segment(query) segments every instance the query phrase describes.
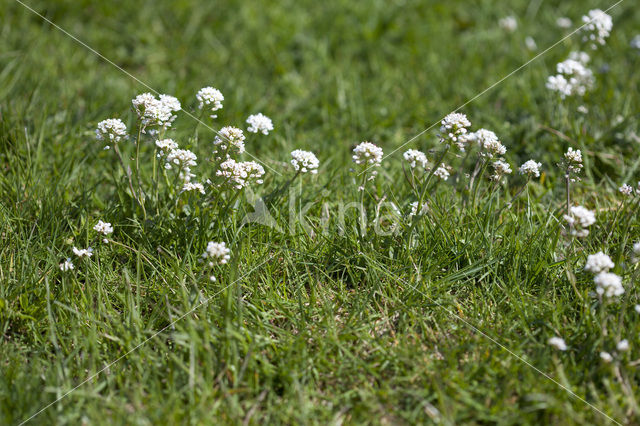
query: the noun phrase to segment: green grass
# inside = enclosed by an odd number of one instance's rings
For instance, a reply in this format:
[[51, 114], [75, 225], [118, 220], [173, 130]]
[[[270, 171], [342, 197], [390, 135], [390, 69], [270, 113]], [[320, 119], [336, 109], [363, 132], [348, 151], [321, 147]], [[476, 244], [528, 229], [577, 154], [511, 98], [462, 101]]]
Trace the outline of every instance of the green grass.
[[[53, 402], [30, 423], [49, 424], [263, 424], [414, 424], [606, 424], [612, 421], [562, 388], [560, 384], [622, 424], [640, 423], [640, 375], [633, 361], [640, 357], [640, 316], [635, 312], [637, 268], [630, 262], [630, 245], [640, 238], [634, 204], [621, 202], [618, 185], [638, 182], [639, 53], [628, 46], [640, 27], [639, 9], [629, 0], [612, 10], [615, 26], [606, 46], [592, 55], [597, 87], [582, 100], [560, 100], [543, 86], [557, 63], [579, 46], [579, 36], [571, 37], [464, 108], [474, 127], [494, 129], [508, 149], [506, 157], [514, 169], [530, 157], [543, 163], [543, 176], [530, 182], [520, 197], [511, 199], [526, 181], [515, 173], [491, 195], [481, 191], [477, 208], [469, 208], [469, 194], [454, 186], [473, 170], [475, 159], [447, 158], [454, 167], [451, 180], [429, 191], [430, 213], [413, 223], [404, 220], [394, 235], [379, 235], [370, 225], [364, 234], [358, 230], [356, 208], [347, 209], [342, 226], [337, 219], [340, 206], [361, 200], [351, 168], [351, 149], [362, 140], [373, 141], [389, 153], [569, 33], [555, 26], [557, 16], [570, 16], [576, 25], [588, 9], [612, 5], [594, 1], [300, 1], [89, 1], [25, 2], [158, 92], [178, 96], [186, 110], [196, 112], [195, 92], [212, 84], [225, 94], [224, 107], [210, 126], [243, 125], [247, 115], [260, 111], [274, 119], [274, 133], [247, 138], [247, 151], [266, 163], [265, 185], [252, 187], [261, 197], [285, 188], [268, 206], [283, 232], [258, 224], [240, 225], [252, 206], [244, 195], [228, 210], [193, 199], [177, 206], [169, 191], [147, 204], [147, 217], [133, 204], [115, 156], [93, 137], [98, 121], [115, 116], [136, 128], [129, 100], [148, 89], [12, 0], [7, 0], [0, 9], [0, 424], [18, 424]], [[402, 175], [402, 153], [409, 148], [425, 150], [432, 161], [439, 149], [437, 126], [386, 159], [363, 199], [370, 220], [380, 199], [395, 202], [405, 214], [416, 197]], [[586, 239], [572, 241], [562, 234], [565, 193], [562, 174], [556, 165], [569, 145], [582, 150], [586, 161], [582, 181], [573, 185], [572, 200], [597, 212], [597, 222]], [[612, 256], [627, 291], [619, 301], [603, 307], [590, 295], [596, 286], [582, 269], [587, 255], [602, 250]], [[198, 179], [215, 175], [210, 158], [214, 133], [180, 112], [170, 136], [199, 155]], [[210, 283], [199, 258], [210, 240], [227, 242], [233, 252], [230, 264], [217, 269], [218, 280]], [[288, 189], [290, 150], [314, 150], [321, 163], [317, 177], [301, 176]], [[74, 273], [62, 273], [58, 266], [74, 246], [97, 249], [91, 260], [74, 259]], [[626, 337], [632, 348], [613, 364], [603, 364], [598, 354]], [[99, 218], [114, 224], [113, 244], [103, 245], [91, 229]], [[307, 206], [308, 229], [296, 223], [289, 227], [290, 210]], [[519, 30], [510, 34], [498, 27], [498, 19], [510, 14], [518, 16]], [[141, 154], [143, 175], [151, 176], [153, 147], [145, 142]], [[570, 350], [559, 353], [546, 343], [555, 334], [566, 340]], [[131, 143], [121, 143], [127, 162], [136, 152]], [[526, 35], [537, 41], [537, 53], [524, 48]], [[332, 216], [325, 231], [322, 218], [326, 208]], [[575, 111], [580, 104], [589, 107], [587, 115]], [[558, 382], [545, 378], [523, 359]]]

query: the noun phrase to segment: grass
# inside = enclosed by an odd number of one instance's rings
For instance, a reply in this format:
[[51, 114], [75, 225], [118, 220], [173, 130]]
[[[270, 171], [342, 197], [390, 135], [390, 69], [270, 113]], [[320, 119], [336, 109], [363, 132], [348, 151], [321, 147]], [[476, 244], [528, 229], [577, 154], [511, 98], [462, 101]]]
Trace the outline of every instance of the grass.
[[[253, 188], [263, 197], [285, 188], [267, 207], [283, 232], [254, 223], [241, 226], [251, 198], [243, 196], [225, 213], [192, 199], [176, 208], [169, 193], [149, 205], [146, 219], [131, 200], [116, 159], [93, 135], [97, 121], [116, 115], [135, 128], [129, 100], [148, 89], [11, 0], [0, 8], [0, 323], [0, 423], [19, 424], [47, 405], [30, 423], [154, 424], [161, 423], [228, 424], [289, 423], [599, 424], [639, 422], [637, 357], [640, 316], [634, 312], [636, 269], [629, 260], [630, 245], [640, 237], [633, 203], [621, 204], [617, 186], [638, 181], [638, 53], [628, 46], [640, 19], [636, 6], [628, 0], [611, 11], [615, 26], [605, 48], [592, 55], [598, 85], [582, 100], [561, 101], [543, 86], [557, 63], [578, 47], [579, 36], [570, 38], [464, 108], [474, 126], [494, 129], [509, 150], [506, 157], [514, 167], [531, 158], [543, 163], [543, 174], [513, 199], [526, 180], [515, 175], [493, 192], [481, 192], [476, 208], [469, 208], [469, 196], [453, 184], [473, 169], [474, 160], [448, 157], [461, 172], [428, 192], [429, 214], [389, 235], [358, 229], [357, 208], [346, 209], [343, 222], [338, 221], [341, 207], [360, 198], [351, 168], [351, 150], [360, 140], [371, 140], [389, 153], [569, 33], [555, 26], [557, 16], [569, 16], [576, 23], [590, 8], [611, 6], [597, 1], [475, 1], [268, 2], [247, 1], [97, 2], [88, 1], [24, 2], [154, 89], [177, 96], [187, 110], [195, 112], [195, 92], [209, 84], [225, 93], [225, 105], [216, 122], [242, 126], [248, 114], [261, 111], [274, 119], [275, 131], [268, 136], [247, 137], [247, 150], [266, 163], [265, 184]], [[409, 148], [425, 150], [432, 160], [439, 149], [436, 127], [382, 162], [379, 175], [362, 196], [370, 219], [383, 196], [405, 211], [416, 196], [403, 177], [402, 152]], [[586, 161], [582, 181], [573, 185], [571, 198], [597, 212], [589, 237], [572, 243], [563, 233], [564, 179], [556, 165], [569, 145], [582, 150]], [[590, 294], [595, 288], [590, 275], [582, 271], [586, 255], [601, 250], [609, 253], [628, 290], [619, 302], [602, 307]], [[198, 176], [214, 176], [210, 158], [214, 133], [180, 113], [171, 137], [199, 155]], [[209, 241], [226, 241], [233, 251], [229, 266], [217, 269], [218, 281], [209, 282], [198, 259]], [[287, 188], [289, 151], [297, 148], [315, 151], [321, 163], [317, 177], [301, 176]], [[73, 259], [77, 269], [64, 275], [57, 266], [75, 246], [97, 249], [91, 260]], [[598, 354], [626, 337], [632, 348], [612, 364], [603, 364]], [[99, 218], [114, 224], [113, 244], [101, 244], [91, 229]], [[507, 34], [496, 22], [510, 13], [518, 17], [519, 30]], [[142, 171], [151, 175], [153, 149], [142, 144]], [[555, 335], [564, 337], [570, 350], [560, 353], [546, 343]], [[306, 225], [289, 221], [292, 211], [306, 209]], [[537, 53], [524, 48], [528, 34], [539, 44]], [[127, 162], [135, 153], [132, 144], [123, 143]], [[575, 111], [580, 104], [589, 107], [587, 115]], [[330, 211], [328, 226], [321, 220]]]

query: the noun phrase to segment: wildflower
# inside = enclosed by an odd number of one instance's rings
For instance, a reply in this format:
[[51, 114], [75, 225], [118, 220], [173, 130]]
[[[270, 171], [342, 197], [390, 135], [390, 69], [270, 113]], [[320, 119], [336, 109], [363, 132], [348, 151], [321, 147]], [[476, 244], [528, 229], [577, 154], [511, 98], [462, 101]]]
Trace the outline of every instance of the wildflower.
[[86, 248], [88, 249], [79, 249], [74, 246], [72, 249], [73, 253], [77, 256], [81, 258], [84, 257], [91, 257], [93, 254], [93, 248], [91, 247]]
[[168, 95], [164, 94], [160, 94], [162, 95], [159, 95], [159, 101], [164, 105], [170, 110], [173, 112], [176, 112], [181, 110], [181, 104], [179, 100], [175, 97]]
[[126, 139], [127, 135], [127, 129], [125, 124], [119, 119], [107, 119], [98, 123], [96, 131], [96, 139], [101, 140], [107, 140], [113, 143], [119, 143], [122, 139]]
[[159, 159], [162, 155], [166, 155], [168, 154], [172, 151], [178, 148], [178, 144], [172, 139], [164, 139], [160, 140], [157, 140], [155, 143], [156, 147], [161, 151], [157, 155]]
[[553, 337], [548, 340], [548, 344], [552, 346], [561, 351], [566, 351], [568, 348], [563, 338], [557, 337]]
[[566, 29], [571, 27], [572, 25], [572, 20], [566, 17], [558, 17], [556, 21], [556, 25], [560, 28]]
[[446, 167], [446, 166], [443, 165], [439, 167], [434, 171], [434, 175], [439, 178], [446, 181], [450, 176], [450, 174]]
[[[205, 106], [210, 106], [211, 111], [214, 112], [218, 110], [223, 108], [222, 102], [224, 101], [224, 96], [218, 89], [208, 86], [200, 89], [196, 95], [196, 99], [198, 100], [199, 104], [198, 108], [202, 110]], [[211, 118], [216, 118], [218, 115], [211, 115]]]
[[634, 309], [636, 312], [636, 313], [640, 314], [640, 305], [636, 305], [635, 304]]
[[634, 49], [640, 50], [640, 35], [636, 35], [631, 41], [630, 43], [630, 47]]
[[494, 174], [490, 178], [491, 180], [498, 181], [504, 176], [512, 173], [512, 169], [511, 169], [509, 164], [500, 159], [495, 161], [492, 165], [494, 169]]
[[191, 172], [191, 167], [196, 166], [197, 156], [192, 152], [188, 150], [174, 149], [166, 156], [165, 169], [169, 170], [176, 166], [181, 179], [188, 182], [194, 176]]
[[582, 114], [588, 114], [589, 110], [585, 105], [581, 105], [577, 107], [577, 112], [578, 112]]
[[182, 189], [182, 192], [197, 191], [201, 193], [201, 194], [205, 194], [204, 186], [200, 183], [194, 182], [185, 182]]
[[522, 164], [519, 169], [519, 173], [523, 175], [527, 175], [529, 177], [539, 177], [540, 173], [539, 169], [541, 168], [542, 164], [533, 160], [529, 160]]
[[112, 233], [113, 233], [113, 228], [111, 224], [106, 222], [101, 221], [100, 219], [95, 226], [93, 228], [96, 232], [100, 233], [106, 236]]
[[467, 118], [465, 114], [459, 113], [449, 113], [441, 122], [440, 132], [441, 142], [450, 142], [458, 144], [460, 138], [467, 134], [468, 130], [467, 128], [471, 126], [470, 122]]
[[[565, 170], [566, 174], [568, 178], [573, 174], [574, 175], [578, 174], [581, 170], [583, 166], [582, 161], [582, 156], [580, 150], [573, 150], [573, 148], [569, 147], [567, 152], [564, 155], [564, 161], [563, 166]], [[571, 181], [575, 181], [577, 178], [571, 178]]]
[[262, 177], [265, 173], [263, 167], [259, 164], [253, 161], [245, 162], [237, 162], [232, 159], [228, 159], [220, 164], [220, 169], [215, 174], [224, 178], [226, 183], [237, 189], [241, 189], [249, 185], [250, 183], [255, 182], [259, 184], [263, 183]]
[[424, 215], [428, 210], [428, 203], [423, 203], [419, 213], [418, 212], [418, 201], [417, 201], [410, 203], [411, 211], [408, 217], [412, 217], [419, 214], [420, 215]]
[[485, 129], [481, 129], [473, 133], [473, 139], [477, 142], [481, 149], [480, 155], [484, 157], [491, 158], [495, 156], [500, 156], [505, 154], [507, 150], [504, 146], [499, 140], [496, 134], [492, 131]]
[[600, 357], [605, 363], [609, 363], [612, 362], [613, 358], [611, 354], [607, 352], [603, 351], [601, 351], [599, 355], [600, 355]]
[[629, 343], [627, 339], [624, 339], [619, 342], [618, 342], [616, 347], [618, 351], [623, 352], [628, 351], [630, 347]]
[[230, 258], [230, 250], [226, 246], [225, 242], [218, 243], [211, 241], [207, 244], [206, 251], [202, 254], [202, 258], [209, 261], [209, 266], [213, 266], [216, 264], [226, 264]]
[[[229, 153], [234, 152], [238, 154], [245, 152], [245, 147], [244, 143], [245, 137], [242, 130], [238, 128], [230, 126], [221, 128], [214, 140], [214, 154], [222, 152], [228, 159]], [[217, 158], [221, 160], [221, 157]]]
[[529, 50], [533, 51], [537, 50], [537, 45], [535, 41], [532, 37], [529, 36], [525, 38], [525, 45]]
[[256, 133], [260, 132], [265, 135], [274, 129], [273, 124], [271, 119], [261, 113], [249, 116], [246, 121], [250, 125], [247, 129], [249, 132]]
[[501, 19], [498, 21], [500, 27], [508, 32], [513, 32], [517, 30], [518, 24], [517, 19], [513, 16], [507, 16]]
[[601, 272], [607, 272], [615, 266], [610, 257], [601, 251], [595, 254], [587, 256], [587, 261], [584, 270], [590, 272], [594, 274], [598, 274]]
[[551, 90], [558, 92], [563, 99], [568, 96], [584, 96], [586, 92], [592, 88], [595, 82], [593, 72], [585, 66], [589, 59], [588, 55], [581, 52], [574, 52], [570, 58], [557, 64], [557, 75], [548, 77], [546, 87]]
[[598, 295], [604, 295], [607, 297], [620, 296], [625, 292], [624, 288], [621, 282], [621, 277], [613, 273], [607, 272], [601, 272], [594, 278], [594, 282], [597, 286], [596, 291]]
[[74, 265], [71, 260], [71, 258], [67, 258], [64, 262], [60, 263], [59, 266], [60, 270], [64, 272], [75, 269], [74, 268]]
[[425, 154], [419, 150], [409, 149], [403, 155], [404, 159], [408, 162], [410, 167], [413, 169], [419, 166], [426, 170], [428, 160]]
[[585, 237], [589, 234], [588, 227], [594, 224], [596, 220], [594, 212], [589, 210], [582, 206], [572, 206], [569, 210], [569, 214], [565, 214], [564, 218], [567, 222], [570, 228], [570, 234], [577, 237]]
[[173, 97], [165, 97], [164, 101], [156, 99], [151, 93], [144, 93], [137, 96], [131, 101], [143, 127], [143, 128], [156, 125], [165, 128], [170, 127], [176, 116], [172, 114], [173, 109], [176, 105]]
[[352, 158], [354, 162], [359, 165], [364, 164], [372, 165], [376, 167], [380, 165], [382, 160], [383, 154], [383, 150], [374, 144], [370, 142], [362, 142], [353, 149], [353, 153]]
[[619, 192], [626, 196], [628, 196], [632, 195], [633, 191], [633, 188], [625, 183], [625, 184], [618, 188]]
[[596, 49], [598, 45], [605, 45], [605, 40], [609, 35], [613, 25], [611, 16], [599, 9], [595, 9], [588, 12], [588, 15], [583, 16], [582, 20], [585, 24], [581, 30], [583, 34], [583, 41], [590, 43], [592, 49]]
[[300, 150], [295, 150], [290, 153], [292, 158], [291, 163], [296, 171], [303, 173], [307, 173], [316, 174], [319, 166], [319, 161], [313, 152]]
[[580, 63], [586, 66], [589, 62], [590, 60], [590, 56], [586, 52], [578, 51], [571, 51], [569, 55], [569, 60], [575, 61]]

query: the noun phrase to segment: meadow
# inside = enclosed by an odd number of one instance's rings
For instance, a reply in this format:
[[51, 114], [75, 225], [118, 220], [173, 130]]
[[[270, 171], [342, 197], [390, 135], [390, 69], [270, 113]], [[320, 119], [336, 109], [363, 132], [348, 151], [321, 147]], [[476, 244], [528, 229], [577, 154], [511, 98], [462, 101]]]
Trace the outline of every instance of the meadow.
[[512, 0], [448, 1], [201, 1], [4, 0], [0, 14], [0, 424], [640, 424], [640, 294], [635, 288], [640, 268], [640, 229], [637, 219], [640, 197], [639, 118], [640, 12], [634, 2]]

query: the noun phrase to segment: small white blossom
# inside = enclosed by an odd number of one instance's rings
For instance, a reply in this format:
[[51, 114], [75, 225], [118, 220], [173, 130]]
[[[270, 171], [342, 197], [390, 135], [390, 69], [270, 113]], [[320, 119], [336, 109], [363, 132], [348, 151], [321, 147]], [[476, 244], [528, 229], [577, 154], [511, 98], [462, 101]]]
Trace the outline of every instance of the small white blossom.
[[182, 192], [197, 191], [201, 193], [201, 194], [205, 194], [204, 186], [200, 183], [194, 182], [185, 182], [182, 189]]
[[546, 87], [550, 90], [558, 92], [563, 99], [568, 96], [583, 96], [594, 86], [595, 80], [593, 73], [585, 64], [589, 61], [589, 57], [586, 53], [580, 52], [573, 52], [568, 59], [557, 64], [557, 75], [548, 77]]
[[623, 352], [628, 351], [630, 347], [630, 345], [627, 339], [624, 339], [619, 342], [618, 342], [616, 347], [618, 351]]
[[426, 170], [428, 160], [425, 154], [419, 150], [409, 149], [403, 155], [404, 159], [408, 162], [410, 167], [413, 169], [417, 167], [421, 167]]
[[203, 259], [208, 260], [209, 262], [209, 266], [212, 266], [216, 264], [226, 264], [230, 258], [230, 249], [226, 247], [225, 242], [217, 243], [212, 241], [208, 243], [206, 250], [202, 255]]
[[[221, 128], [214, 140], [214, 154], [223, 154], [227, 157], [232, 153], [241, 154], [245, 152], [245, 136], [242, 130], [238, 128], [230, 126]], [[221, 157], [217, 158], [221, 160]]]
[[556, 25], [560, 28], [566, 29], [571, 27], [572, 25], [572, 20], [566, 17], [558, 17], [556, 20]]
[[594, 212], [589, 210], [582, 206], [572, 206], [569, 210], [569, 214], [565, 214], [564, 217], [568, 224], [570, 229], [570, 235], [578, 237], [585, 237], [589, 234], [588, 227], [594, 224], [596, 220]]
[[175, 167], [178, 171], [181, 179], [188, 182], [194, 176], [191, 172], [191, 167], [196, 166], [197, 156], [192, 152], [188, 150], [174, 149], [166, 156], [165, 169], [169, 170]]
[[618, 189], [620, 193], [621, 193], [626, 196], [629, 196], [633, 194], [633, 188], [625, 183]]
[[[580, 150], [573, 150], [573, 148], [569, 147], [567, 152], [564, 155], [564, 161], [563, 165], [568, 176], [577, 175], [581, 170], [583, 166], [582, 161], [583, 161], [582, 156]], [[571, 181], [575, 181], [575, 178], [571, 178]]]
[[159, 97], [160, 102], [166, 106], [167, 108], [173, 112], [176, 112], [181, 110], [181, 104], [179, 100], [175, 97], [170, 95], [162, 94]]
[[505, 146], [500, 142], [496, 134], [492, 131], [485, 129], [480, 129], [473, 133], [471, 137], [476, 141], [481, 149], [480, 155], [484, 157], [491, 158], [495, 156], [501, 156], [505, 154], [507, 150]]
[[[196, 95], [196, 98], [199, 103], [198, 109], [203, 109], [206, 105], [213, 112], [223, 108], [222, 102], [224, 101], [224, 97], [222, 93], [217, 89], [212, 87], [205, 87], [200, 89]], [[211, 115], [211, 118], [216, 118], [218, 115]]]
[[512, 16], [507, 16], [499, 20], [499, 26], [503, 29], [508, 32], [512, 32], [516, 31], [518, 27], [518, 23], [516, 17]]
[[295, 170], [303, 173], [307, 173], [316, 174], [319, 166], [319, 161], [315, 155], [315, 154], [309, 151], [297, 150], [291, 151], [291, 163]]
[[597, 294], [601, 295], [605, 295], [607, 297], [611, 297], [618, 296], [622, 295], [625, 291], [621, 281], [621, 277], [613, 273], [607, 272], [601, 272], [594, 278], [594, 282], [597, 286], [596, 290]]
[[519, 169], [519, 173], [523, 175], [527, 175], [529, 177], [540, 177], [540, 170], [542, 164], [533, 160], [529, 160], [522, 164]]
[[73, 253], [77, 256], [81, 258], [84, 257], [91, 257], [93, 254], [93, 248], [91, 247], [86, 248], [88, 249], [79, 249], [74, 246], [72, 249]]
[[107, 119], [98, 123], [96, 131], [96, 139], [101, 140], [106, 140], [112, 143], [117, 143], [122, 140], [127, 138], [127, 129], [125, 124], [119, 119]]
[[610, 257], [601, 251], [595, 254], [587, 256], [587, 261], [584, 269], [589, 272], [594, 274], [598, 274], [601, 272], [607, 272], [615, 266]]
[[450, 174], [445, 165], [441, 165], [435, 170], [433, 174], [437, 177], [441, 179], [446, 181], [450, 176]]
[[553, 337], [548, 340], [548, 344], [561, 351], [566, 351], [568, 348], [563, 338], [557, 337]]
[[383, 154], [383, 150], [374, 144], [370, 142], [362, 142], [353, 149], [352, 159], [356, 165], [364, 164], [376, 166], [376, 167], [380, 165], [382, 160]]
[[532, 37], [529, 36], [525, 38], [525, 45], [529, 50], [533, 51], [537, 50], [537, 45], [535, 41]]
[[611, 16], [599, 9], [595, 9], [588, 12], [588, 15], [583, 16], [582, 19], [583, 23], [585, 24], [581, 30], [583, 34], [583, 41], [590, 43], [592, 49], [596, 49], [598, 45], [604, 45], [606, 39], [610, 34], [613, 24]]
[[423, 203], [419, 213], [418, 212], [418, 206], [419, 202], [415, 201], [410, 204], [411, 210], [409, 217], [412, 217], [418, 214], [420, 215], [424, 215], [428, 210], [428, 203]]
[[634, 309], [636, 312], [636, 313], [640, 314], [640, 305], [636, 304], [634, 307]]
[[113, 228], [111, 224], [111, 223], [104, 222], [100, 219], [95, 226], [93, 228], [96, 232], [100, 233], [106, 236], [112, 233], [113, 233]]
[[177, 101], [178, 100], [165, 94], [164, 101], [157, 99], [150, 93], [144, 93], [137, 96], [131, 101], [144, 129], [145, 128], [151, 126], [159, 126], [165, 128], [169, 128], [176, 117], [173, 113]]
[[601, 351], [600, 354], [599, 353], [601, 359], [606, 363], [611, 363], [613, 360], [613, 358], [611, 354], [607, 352], [603, 351]]
[[71, 258], [67, 258], [64, 262], [60, 263], [59, 266], [60, 270], [64, 272], [75, 269], [74, 268], [74, 265], [71, 260]]
[[588, 114], [589, 110], [585, 105], [581, 105], [577, 107], [577, 111], [582, 114]]
[[155, 143], [156, 146], [160, 151], [157, 156], [159, 158], [170, 153], [172, 151], [178, 148], [178, 144], [172, 139], [164, 139], [160, 140], [157, 140]]
[[253, 182], [259, 184], [263, 183], [262, 177], [265, 172], [263, 167], [259, 164], [253, 161], [243, 162], [237, 162], [233, 159], [229, 159], [220, 164], [220, 169], [216, 172], [217, 176], [224, 178], [226, 184], [231, 186], [237, 189], [241, 189]]
[[466, 115], [461, 113], [450, 113], [441, 121], [440, 134], [442, 142], [449, 142], [454, 143], [457, 145], [461, 136], [465, 141], [464, 135], [466, 135], [471, 124]]
[[491, 180], [498, 181], [504, 176], [513, 172], [509, 164], [503, 160], [500, 159], [493, 162], [492, 165], [494, 169], [494, 174], [490, 178]]
[[271, 119], [261, 113], [249, 116], [246, 121], [250, 126], [246, 129], [252, 133], [256, 133], [260, 132], [265, 135], [266, 135], [275, 128], [274, 127]]

